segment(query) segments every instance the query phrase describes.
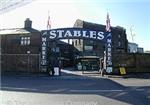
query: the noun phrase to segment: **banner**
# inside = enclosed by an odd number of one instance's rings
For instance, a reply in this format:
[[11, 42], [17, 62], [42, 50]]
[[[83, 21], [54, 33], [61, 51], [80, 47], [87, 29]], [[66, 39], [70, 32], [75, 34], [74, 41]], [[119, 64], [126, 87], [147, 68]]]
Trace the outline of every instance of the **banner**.
[[51, 40], [62, 39], [81, 39], [79, 38], [83, 39], [85, 38], [90, 39], [94, 39], [98, 40], [105, 41], [105, 32], [101, 31], [89, 30], [90, 29], [78, 28], [60, 28], [58, 29], [44, 30], [43, 29], [42, 34], [47, 34], [47, 40]]
[[42, 66], [46, 66], [47, 64], [47, 34], [45, 32], [43, 35], [42, 33], [41, 40], [42, 41], [41, 48], [41, 64]]
[[105, 34], [106, 38], [106, 71], [107, 73], [111, 73], [112, 71], [112, 36], [110, 26], [110, 22], [109, 15], [107, 12], [106, 26], [106, 30]]

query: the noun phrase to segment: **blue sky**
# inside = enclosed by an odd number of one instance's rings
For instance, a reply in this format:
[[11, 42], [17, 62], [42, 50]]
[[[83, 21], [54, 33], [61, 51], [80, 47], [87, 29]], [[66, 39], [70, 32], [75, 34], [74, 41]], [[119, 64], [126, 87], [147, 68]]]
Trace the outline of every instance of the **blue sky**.
[[148, 0], [120, 0], [122, 1], [114, 0], [105, 1], [99, 0], [35, 0], [35, 1], [29, 4], [11, 11], [7, 13], [0, 15], [0, 23], [0, 28], [8, 28], [23, 27], [24, 21], [26, 18], [30, 18], [33, 22], [33, 28], [35, 28], [41, 30], [46, 29], [46, 24], [48, 11], [50, 11], [50, 13], [52, 24], [52, 28], [72, 27], [73, 26], [76, 19], [80, 19], [86, 21], [92, 22], [100, 24], [105, 24], [106, 16], [107, 12], [109, 12], [110, 17], [112, 26], [116, 26], [118, 25], [123, 27], [126, 29], [128, 41], [132, 41], [130, 30], [131, 26], [135, 26], [133, 28], [134, 33], [136, 34], [133, 41], [139, 45], [139, 47], [144, 47], [144, 50], [150, 50], [150, 42], [149, 44], [150, 38], [150, 1]]

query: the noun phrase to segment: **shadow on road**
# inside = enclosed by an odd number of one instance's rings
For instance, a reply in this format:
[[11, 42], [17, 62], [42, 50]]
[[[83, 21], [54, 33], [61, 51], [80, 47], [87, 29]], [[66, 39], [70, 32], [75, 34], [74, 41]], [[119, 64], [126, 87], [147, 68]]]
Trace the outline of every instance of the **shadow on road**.
[[[51, 77], [44, 75], [46, 76], [34, 76], [36, 75], [26, 76], [2, 75], [1, 78], [1, 90], [9, 91], [32, 92], [40, 93], [55, 94], [93, 94], [103, 96], [109, 98], [127, 103], [134, 105], [142, 105], [142, 101], [144, 103], [149, 103], [150, 101], [148, 101], [148, 97], [146, 98], [142, 97], [144, 96], [143, 93], [150, 94], [150, 87], [139, 87], [141, 88], [135, 87], [126, 87], [119, 84], [109, 79], [105, 78], [97, 78], [84, 76], [74, 75], [73, 74], [70, 76], [57, 76]], [[137, 99], [141, 99], [140, 101]]]

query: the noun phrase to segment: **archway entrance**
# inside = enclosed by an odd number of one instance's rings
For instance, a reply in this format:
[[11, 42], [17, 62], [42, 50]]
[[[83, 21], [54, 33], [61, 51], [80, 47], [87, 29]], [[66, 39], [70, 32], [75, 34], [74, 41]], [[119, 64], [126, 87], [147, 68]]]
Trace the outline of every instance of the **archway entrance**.
[[[81, 70], [99, 70], [99, 62], [100, 56], [94, 55], [92, 54], [94, 53], [89, 53], [92, 55], [83, 55], [82, 51], [76, 51], [79, 49], [75, 49], [73, 45], [70, 45], [66, 43], [64, 43], [59, 39], [73, 39], [71, 40], [77, 39], [90, 40], [97, 41], [103, 43], [104, 46], [105, 44], [105, 36], [104, 32], [100, 31], [91, 30], [80, 28], [62, 28], [58, 29], [46, 30], [42, 31], [42, 44], [41, 63], [41, 67], [46, 71], [50, 69], [59, 68], [59, 75], [60, 73], [60, 69], [64, 67], [66, 66], [64, 65], [71, 65], [78, 70], [78, 64], [80, 61], [82, 68], [81, 66]], [[92, 45], [89, 45], [82, 48], [85, 49], [85, 50], [91, 48], [93, 49]], [[87, 50], [86, 52], [88, 52]], [[103, 55], [102, 53], [101, 55]]]

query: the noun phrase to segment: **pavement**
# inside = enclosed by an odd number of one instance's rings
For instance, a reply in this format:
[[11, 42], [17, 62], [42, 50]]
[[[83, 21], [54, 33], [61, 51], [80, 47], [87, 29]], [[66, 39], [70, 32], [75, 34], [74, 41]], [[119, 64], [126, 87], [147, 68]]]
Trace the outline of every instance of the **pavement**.
[[148, 78], [137, 78], [137, 76], [133, 77], [125, 78], [122, 76], [117, 76], [113, 75], [101, 77], [99, 73], [85, 74], [80, 73], [82, 72], [74, 72], [66, 70], [63, 70], [64, 75], [60, 76], [55, 76], [51, 77], [46, 74], [30, 75], [2, 75], [1, 78], [0, 104], [1, 105], [150, 105], [150, 79]]

